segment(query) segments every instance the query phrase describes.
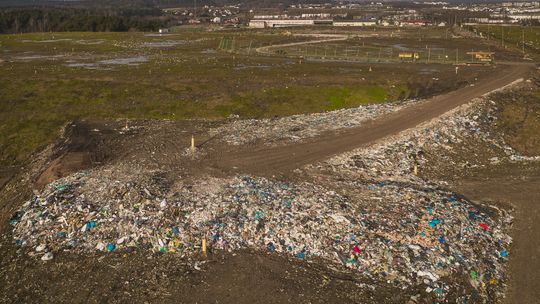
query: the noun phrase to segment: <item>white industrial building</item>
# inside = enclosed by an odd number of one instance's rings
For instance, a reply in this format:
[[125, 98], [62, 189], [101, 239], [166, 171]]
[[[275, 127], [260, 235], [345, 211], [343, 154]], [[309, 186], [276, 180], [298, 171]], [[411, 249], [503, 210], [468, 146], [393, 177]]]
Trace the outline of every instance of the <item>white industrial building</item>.
[[375, 26], [377, 22], [373, 21], [335, 21], [334, 23], [333, 21], [333, 26], [346, 27], [358, 27], [371, 26]]
[[[280, 19], [276, 20], [270, 19], [264, 20], [251, 20], [249, 23], [249, 27], [258, 28], [270, 28], [283, 27], [306, 26], [315, 25], [315, 20], [309, 19], [310, 20], [292, 19]], [[331, 23], [331, 20], [328, 21]]]

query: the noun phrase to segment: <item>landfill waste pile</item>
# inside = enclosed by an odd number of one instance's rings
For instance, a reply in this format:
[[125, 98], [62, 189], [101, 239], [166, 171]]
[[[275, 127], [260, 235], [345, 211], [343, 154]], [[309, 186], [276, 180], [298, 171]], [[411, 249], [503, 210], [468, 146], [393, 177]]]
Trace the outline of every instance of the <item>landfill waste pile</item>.
[[457, 278], [467, 278], [478, 290], [469, 297], [481, 297], [499, 292], [504, 276], [501, 266], [506, 259], [506, 249], [511, 240], [504, 232], [509, 222], [502, 210], [498, 216], [490, 216], [469, 202], [449, 192], [431, 188], [421, 189], [376, 183], [371, 184], [356, 182], [355, 187], [363, 193], [356, 197], [346, 197], [330, 189], [308, 182], [295, 184], [247, 176], [224, 179], [200, 180], [199, 186], [159, 184], [151, 178], [157, 174], [150, 172], [135, 176], [112, 170], [99, 169], [91, 172], [78, 173], [54, 182], [23, 205], [11, 220], [15, 242], [44, 261], [52, 259], [59, 251], [84, 252], [130, 252], [134, 250], [178, 254], [186, 258], [201, 252], [202, 239], [206, 240], [208, 250], [233, 250], [248, 248], [272, 252], [287, 253], [299, 259], [321, 258], [333, 264], [356, 269], [362, 278], [387, 281], [403, 288], [418, 286], [442, 299], [451, 291], [460, 288]]
[[[369, 183], [379, 183], [386, 187], [390, 185], [403, 189], [411, 188], [431, 191], [445, 185], [446, 181], [427, 180], [419, 175], [418, 171], [425, 167], [432, 166], [444, 170], [449, 167], [457, 167], [465, 170], [472, 167], [485, 166], [502, 162], [535, 161], [540, 157], [522, 157], [505, 142], [502, 135], [491, 132], [493, 125], [497, 123], [497, 118], [494, 114], [497, 104], [487, 96], [462, 106], [438, 118], [369, 146], [336, 156], [324, 162], [307, 166], [307, 174], [320, 176], [321, 172], [326, 177], [324, 183], [335, 188], [349, 188], [357, 191], [359, 185]], [[504, 297], [505, 279], [503, 258], [508, 255], [507, 247], [512, 239], [505, 234], [513, 218], [507, 211], [498, 210], [497, 218], [504, 223], [497, 237], [491, 240], [497, 245], [506, 244], [501, 248], [484, 251], [470, 248], [476, 255], [476, 259], [482, 259], [490, 255], [490, 251], [499, 258], [496, 263], [488, 262], [491, 267], [488, 272], [495, 276], [482, 282], [476, 281], [479, 271], [470, 269], [471, 287], [492, 301]], [[406, 220], [408, 210], [403, 210], [404, 205], [388, 206], [389, 199], [380, 194], [372, 196], [381, 200], [380, 210], [373, 214], [383, 214], [397, 211], [404, 215], [403, 219]], [[473, 152], [481, 145], [483, 151], [488, 150], [487, 155], [479, 155]], [[434, 243], [424, 243], [420, 248], [434, 248], [435, 238], [430, 238]], [[426, 154], [436, 155], [437, 164], [429, 164], [434, 159], [427, 159]], [[496, 295], [486, 290], [486, 286], [498, 290]], [[432, 221], [427, 224], [431, 227], [439, 225], [438, 221]], [[449, 238], [441, 236], [440, 243], [447, 242]], [[417, 233], [425, 234], [424, 229], [417, 229]], [[411, 244], [411, 240], [407, 238], [406, 243]]]
[[[505, 297], [506, 265], [512, 240], [507, 233], [513, 219], [509, 211], [472, 202], [459, 195], [443, 189], [444, 183], [425, 179], [416, 173], [418, 167], [428, 166], [430, 161], [424, 156], [435, 151], [441, 162], [453, 162], [458, 149], [471, 143], [480, 143], [492, 147], [490, 158], [468, 157], [471, 162], [515, 161], [523, 159], [498, 135], [490, 133], [489, 126], [497, 122], [492, 112], [496, 104], [487, 97], [463, 106], [436, 119], [374, 144], [301, 169], [304, 181], [290, 182], [251, 176], [236, 176], [225, 178], [200, 177], [190, 181], [162, 179], [166, 172], [141, 168], [135, 170], [132, 163], [108, 165], [91, 171], [80, 172], [55, 181], [24, 204], [11, 218], [14, 241], [25, 252], [45, 261], [53, 259], [59, 252], [66, 251], [82, 254], [100, 252], [104, 254], [139, 252], [175, 254], [188, 259], [207, 251], [251, 249], [275, 254], [279, 253], [310, 262], [322, 261], [329, 267], [355, 272], [362, 283], [359, 288], [376, 288], [370, 282], [384, 282], [411, 292], [421, 291], [423, 297], [460, 303], [495, 302]], [[322, 130], [356, 125], [370, 116], [392, 111], [393, 107], [384, 105], [312, 115], [304, 115], [268, 121], [269, 129], [255, 133], [261, 121], [234, 122], [226, 127], [239, 132], [226, 138], [233, 143], [248, 142], [263, 138], [270, 141], [279, 139], [292, 140], [312, 136]], [[338, 115], [349, 115], [350, 121], [337, 119]], [[298, 127], [298, 131], [291, 132], [292, 125]]]
[[[449, 167], [456, 167], [462, 169], [487, 165], [504, 161], [529, 160], [536, 159], [532, 157], [522, 157], [513, 148], [506, 144], [502, 136], [491, 132], [492, 127], [496, 122], [496, 118], [493, 114], [496, 103], [488, 98], [482, 98], [462, 106], [435, 119], [374, 144], [367, 148], [362, 148], [338, 155], [325, 162], [309, 166], [313, 168], [329, 170], [340, 175], [354, 174], [359, 175], [366, 179], [401, 181], [424, 183], [414, 172], [428, 166], [436, 166], [438, 170], [445, 170]], [[489, 150], [489, 159], [484, 159], [475, 153], [475, 149], [484, 151]], [[427, 152], [436, 155], [437, 164], [430, 164], [426, 156]], [[481, 149], [477, 149], [478, 145], [483, 145]]]
[[309, 138], [315, 137], [326, 131], [333, 131], [348, 128], [356, 127], [367, 121], [378, 117], [382, 115], [400, 110], [419, 101], [416, 100], [410, 100], [401, 102], [366, 105], [355, 108], [337, 110], [319, 113], [295, 115], [273, 119], [258, 119], [236, 120], [218, 127], [214, 128], [209, 131], [210, 135], [214, 136], [218, 135], [221, 140], [233, 145], [242, 145], [256, 142], [261, 140], [268, 144], [272, 144], [283, 143], [283, 141], [290, 141], [294, 142]]

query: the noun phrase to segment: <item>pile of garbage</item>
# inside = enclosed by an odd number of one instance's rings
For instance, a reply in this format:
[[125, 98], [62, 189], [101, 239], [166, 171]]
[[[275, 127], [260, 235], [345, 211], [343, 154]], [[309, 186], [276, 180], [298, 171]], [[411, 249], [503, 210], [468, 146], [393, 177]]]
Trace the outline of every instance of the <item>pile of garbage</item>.
[[[118, 165], [75, 174], [55, 181], [24, 204], [11, 220], [15, 242], [30, 253], [44, 260], [52, 260], [57, 252], [66, 251], [81, 253], [142, 251], [176, 254], [186, 258], [198, 255], [206, 248], [209, 252], [220, 250], [231, 251], [246, 248], [273, 253], [283, 253], [302, 260], [323, 260], [326, 264], [354, 271], [363, 278], [385, 282], [404, 289], [418, 288], [441, 300], [457, 294], [466, 302], [482, 299], [490, 301], [502, 298], [506, 282], [505, 265], [511, 240], [507, 233], [513, 217], [505, 210], [476, 204], [414, 174], [417, 166], [427, 166], [426, 151], [437, 151], [441, 160], [452, 159], [455, 148], [475, 141], [490, 146], [498, 157], [513, 161], [517, 155], [500, 136], [489, 133], [489, 126], [495, 119], [491, 112], [492, 102], [486, 98], [464, 106], [439, 118], [380, 142], [305, 168], [306, 181], [294, 183], [251, 176], [238, 176], [227, 178], [200, 178], [191, 182], [177, 181], [168, 182], [160, 177], [165, 173]], [[213, 131], [219, 133], [229, 130], [226, 140], [235, 144], [251, 142], [261, 139], [271, 142], [279, 139], [296, 140], [313, 136], [322, 131], [355, 126], [372, 117], [393, 111], [397, 105], [379, 105], [312, 115], [301, 115], [273, 120], [232, 122]], [[308, 181], [326, 177], [326, 183]]]
[[56, 181], [23, 205], [11, 220], [15, 242], [43, 260], [50, 260], [58, 251], [85, 252], [130, 252], [134, 250], [178, 254], [182, 256], [191, 256], [200, 253], [203, 238], [209, 251], [249, 248], [265, 251], [286, 253], [300, 259], [322, 258], [330, 263], [357, 270], [362, 276], [391, 283], [402, 287], [421, 286], [441, 297], [457, 285], [455, 277], [468, 278], [481, 295], [498, 290], [504, 277], [501, 267], [507, 256], [507, 247], [511, 240], [505, 233], [510, 218], [502, 211], [496, 211], [497, 216], [490, 216], [470, 202], [449, 192], [430, 188], [423, 189], [382, 183], [364, 183], [350, 181], [351, 185], [363, 194], [356, 196], [345, 196], [317, 184], [305, 182], [297, 184], [246, 176], [223, 179], [202, 180], [194, 185], [161, 185], [152, 181], [153, 173], [134, 176], [121, 172], [101, 169], [91, 172], [78, 173]]
[[263, 141], [268, 144], [273, 144], [284, 141], [295, 142], [305, 139], [315, 137], [324, 132], [356, 127], [369, 120], [374, 119], [382, 115], [397, 111], [402, 109], [417, 102], [417, 100], [410, 100], [401, 102], [366, 105], [355, 108], [337, 110], [319, 113], [307, 114], [303, 114], [271, 119], [259, 119], [237, 120], [231, 122], [210, 130], [209, 135], [216, 136], [221, 140], [233, 145], [243, 145]]
[[[490, 128], [497, 118], [493, 114], [495, 103], [487, 98], [476, 100], [460, 107], [442, 116], [396, 135], [385, 139], [366, 148], [360, 148], [334, 157], [328, 161], [310, 166], [310, 168], [325, 169], [331, 168], [331, 170], [342, 175], [350, 173], [359, 174], [368, 179], [402, 181], [424, 183], [424, 181], [414, 174], [428, 165], [430, 165], [425, 153], [436, 154], [438, 170], [443, 170], [448, 166], [467, 168], [478, 166], [484, 166], [491, 163], [495, 160], [500, 161], [504, 160], [511, 161], [521, 158], [517, 152], [506, 143], [501, 135], [491, 133]], [[483, 159], [476, 154], [471, 155], [470, 150], [476, 149], [489, 152], [489, 158]]]

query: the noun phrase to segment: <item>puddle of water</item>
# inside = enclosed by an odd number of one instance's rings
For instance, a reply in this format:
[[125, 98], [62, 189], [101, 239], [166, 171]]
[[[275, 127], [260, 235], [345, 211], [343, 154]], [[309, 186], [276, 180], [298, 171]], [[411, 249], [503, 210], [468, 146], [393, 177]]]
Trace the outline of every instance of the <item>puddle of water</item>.
[[59, 55], [29, 55], [27, 56], [15, 56], [11, 58], [16, 61], [18, 60], [21, 61], [29, 61], [42, 59], [53, 60], [57, 58], [60, 58], [65, 56]]
[[392, 47], [397, 49], [400, 50], [409, 50], [409, 48], [401, 44], [396, 44], [392, 45]]
[[137, 56], [139, 57], [118, 58], [103, 60], [93, 63], [84, 63], [78, 62], [74, 60], [67, 60], [65, 66], [75, 68], [80, 68], [96, 70], [112, 70], [112, 68], [106, 66], [116, 65], [120, 65], [137, 66], [142, 63], [148, 62], [150, 60], [143, 56]]
[[143, 36], [148, 37], [159, 37], [174, 36], [174, 34], [161, 34], [155, 33], [157, 34], [146, 34]]
[[161, 48], [164, 47], [170, 47], [185, 43], [185, 41], [179, 40], [180, 41], [166, 40], [168, 41], [152, 42], [147, 42], [142, 44], [142, 47]]
[[139, 57], [118, 58], [111, 59], [99, 61], [98, 64], [103, 65], [139, 65], [140, 63], [144, 63], [149, 61], [146, 57], [142, 56], [137, 56]]
[[71, 67], [86, 67], [84, 68], [92, 67], [96, 67], [96, 65], [91, 63], [68, 63], [70, 64], [66, 64], [66, 66]]
[[59, 42], [66, 41], [70, 41], [73, 39], [69, 39], [65, 38], [67, 39], [60, 39], [42, 40], [22, 40], [22, 42], [26, 43], [30, 42], [39, 43], [48, 43]]
[[235, 67], [233, 68], [236, 70], [240, 70], [252, 68], [260, 68], [264, 69], [271, 68], [271, 66], [263, 65], [249, 65], [239, 64]]
[[104, 43], [106, 41], [103, 39], [94, 39], [92, 40], [80, 40], [74, 41], [78, 44], [87, 45], [96, 45]]
[[104, 66], [100, 66], [94, 63], [81, 63], [73, 62], [65, 65], [65, 66], [73, 68], [81, 68], [91, 70], [106, 70], [108, 71], [113, 70], [112, 68]]
[[428, 68], [422, 68], [421, 70], [420, 68], [419, 74], [424, 75], [432, 74], [437, 72], [437, 70]]

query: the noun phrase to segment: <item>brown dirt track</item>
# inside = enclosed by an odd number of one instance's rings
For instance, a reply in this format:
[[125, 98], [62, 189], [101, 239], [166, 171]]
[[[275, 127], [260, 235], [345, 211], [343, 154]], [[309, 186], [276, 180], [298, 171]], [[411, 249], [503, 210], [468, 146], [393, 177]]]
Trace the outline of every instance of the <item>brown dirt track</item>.
[[531, 69], [530, 65], [513, 64], [499, 67], [492, 73], [479, 80], [475, 85], [462, 88], [452, 92], [434, 97], [424, 102], [385, 116], [355, 128], [335, 134], [327, 134], [302, 143], [276, 147], [261, 147], [250, 150], [230, 151], [225, 151], [211, 157], [210, 161], [213, 167], [227, 171], [231, 170], [241, 173], [249, 173], [267, 176], [285, 174], [290, 171], [308, 164], [325, 159], [333, 155], [348, 151], [371, 143], [404, 130], [411, 128], [423, 122], [428, 121], [489, 92], [502, 87], [526, 75]]
[[475, 176], [454, 182], [453, 190], [462, 193], [472, 199], [479, 201], [491, 202], [497, 204], [511, 205], [515, 210], [515, 217], [513, 229], [511, 235], [514, 239], [510, 253], [509, 270], [510, 279], [506, 303], [511, 304], [521, 303], [526, 304], [538, 303], [540, 296], [540, 225], [540, 207], [540, 166], [522, 167], [518, 165], [498, 167], [494, 172], [476, 172]]

